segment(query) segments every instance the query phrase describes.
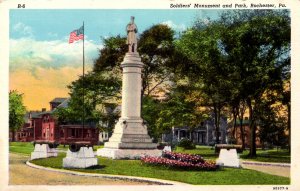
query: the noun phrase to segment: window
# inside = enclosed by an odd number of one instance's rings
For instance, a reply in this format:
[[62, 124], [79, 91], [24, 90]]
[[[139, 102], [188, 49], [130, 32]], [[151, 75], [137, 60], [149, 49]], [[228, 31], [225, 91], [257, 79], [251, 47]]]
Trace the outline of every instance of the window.
[[71, 136], [75, 137], [75, 129], [72, 129], [71, 134]]

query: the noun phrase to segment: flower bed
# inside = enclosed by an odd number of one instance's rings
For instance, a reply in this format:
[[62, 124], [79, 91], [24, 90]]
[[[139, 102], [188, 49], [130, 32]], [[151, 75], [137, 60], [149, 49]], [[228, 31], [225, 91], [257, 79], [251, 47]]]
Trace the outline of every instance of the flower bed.
[[168, 159], [175, 160], [179, 161], [186, 162], [194, 164], [203, 163], [205, 162], [203, 158], [199, 155], [187, 154], [181, 153], [177, 153], [165, 151], [163, 154], [163, 157]]
[[216, 170], [218, 167], [215, 162], [211, 161], [205, 161], [202, 157], [198, 155], [194, 155], [179, 153], [168, 152], [164, 152], [162, 157], [154, 157], [146, 156], [141, 158], [142, 163], [146, 164], [163, 166], [167, 167], [176, 168], [187, 170]]

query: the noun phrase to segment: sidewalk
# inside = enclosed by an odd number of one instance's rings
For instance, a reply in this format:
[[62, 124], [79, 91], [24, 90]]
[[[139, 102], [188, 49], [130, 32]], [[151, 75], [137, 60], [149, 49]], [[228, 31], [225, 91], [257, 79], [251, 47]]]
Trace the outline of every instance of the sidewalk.
[[106, 178], [102, 177], [98, 177], [80, 176], [69, 173], [69, 174], [51, 171], [47, 171], [35, 168], [30, 167], [24, 163], [29, 159], [29, 155], [24, 155], [13, 153], [9, 153], [9, 185], [151, 185], [155, 183], [140, 181], [132, 181], [124, 179], [123, 180], [119, 179]]
[[248, 169], [250, 169], [266, 173], [274, 175], [282, 176], [286, 177], [290, 177], [290, 164], [288, 163], [269, 163], [265, 162], [249, 161], [242, 160], [242, 167]]

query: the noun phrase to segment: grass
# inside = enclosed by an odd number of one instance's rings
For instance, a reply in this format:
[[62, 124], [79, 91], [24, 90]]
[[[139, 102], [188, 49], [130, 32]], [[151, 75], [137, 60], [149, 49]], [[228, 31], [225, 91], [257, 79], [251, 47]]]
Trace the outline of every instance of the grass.
[[[187, 171], [181, 170], [169, 169], [165, 167], [157, 166], [152, 166], [144, 165], [138, 160], [115, 160], [99, 157], [98, 158], [99, 167], [88, 169], [73, 169], [76, 171], [92, 173], [109, 174], [124, 175], [133, 176], [146, 177], [170, 180], [183, 182], [191, 184], [200, 185], [254, 185], [258, 184], [271, 185], [280, 185], [289, 184], [290, 180], [289, 178], [271, 175], [252, 170], [244, 169], [226, 168], [216, 171]], [[43, 166], [55, 168], [62, 168], [62, 158], [65, 157], [65, 153], [60, 153], [58, 157], [54, 158], [41, 159], [33, 160], [32, 163]]]
[[217, 156], [219, 155], [215, 154], [214, 149], [213, 147], [205, 146], [198, 146], [197, 144], [196, 149], [194, 149], [188, 150], [181, 147], [176, 147], [175, 152], [178, 152], [190, 154], [196, 154], [200, 155], [206, 159], [215, 160], [219, 157]]
[[[271, 175], [252, 170], [244, 169], [225, 168], [218, 171], [189, 171], [170, 169], [164, 167], [143, 165], [139, 160], [115, 160], [98, 157], [99, 165], [97, 168], [87, 169], [74, 169], [77, 171], [93, 173], [110, 174], [134, 176], [146, 177], [170, 180], [178, 181], [198, 185], [245, 185], [268, 184], [273, 185], [278, 184], [290, 184], [290, 179], [288, 178]], [[257, 150], [258, 156], [255, 160], [267, 160], [270, 162], [275, 160], [280, 161], [289, 161], [290, 157], [289, 153], [279, 150], [280, 151], [272, 150], [267, 151]], [[207, 146], [197, 146], [197, 148], [192, 150], [185, 150], [181, 147], [176, 148], [176, 152], [181, 152], [193, 154], [200, 154], [206, 159], [216, 159], [218, 156], [214, 154], [214, 150]], [[58, 157], [52, 158], [32, 160], [32, 163], [43, 166], [55, 168], [62, 168], [62, 159], [65, 157], [66, 153], [59, 153]], [[9, 147], [10, 152], [26, 154], [30, 154], [34, 148], [32, 143], [16, 142], [11, 142]], [[63, 150], [67, 150], [68, 146], [64, 147], [61, 144], [58, 148]], [[248, 151], [245, 151], [241, 156], [241, 158], [245, 157]], [[102, 146], [95, 146], [94, 150], [104, 147]]]
[[[257, 157], [253, 158], [249, 158], [247, 155], [249, 154], [249, 150], [245, 150], [241, 155], [240, 153], [240, 158], [244, 160], [248, 160], [262, 162], [267, 162], [286, 163], [290, 163], [291, 159], [290, 154], [288, 150], [280, 149], [276, 150], [278, 149], [267, 150], [257, 149]], [[188, 150], [186, 150], [180, 147], [175, 148], [175, 152], [179, 152], [193, 154], [197, 154], [202, 156], [206, 159], [212, 159], [214, 160], [218, 158], [218, 155], [214, 153], [214, 148], [207, 146], [196, 146], [196, 149]]]
[[9, 145], [9, 152], [18, 153], [29, 155], [30, 155], [32, 151], [33, 153], [34, 148], [33, 144], [29, 142], [10, 142]]
[[[286, 163], [290, 163], [291, 159], [290, 154], [287, 150], [278, 149], [266, 150], [257, 149], [257, 157], [255, 158], [250, 158], [247, 156], [249, 152], [250, 151], [246, 150], [241, 154], [240, 153], [240, 158], [244, 160], [249, 160], [263, 162], [269, 162]], [[175, 148], [175, 152], [179, 152], [193, 154], [197, 154], [202, 156], [206, 159], [215, 160], [218, 158], [218, 155], [214, 153], [214, 148], [209, 146], [198, 146], [197, 144], [196, 149], [188, 150], [186, 150], [180, 147]], [[34, 149], [34, 147], [32, 143], [24, 142], [10, 142], [9, 145], [10, 145], [9, 150], [11, 152], [26, 154], [30, 155], [31, 151], [32, 153]], [[57, 149], [67, 151], [68, 149], [68, 144], [64, 147], [63, 145], [59, 145]], [[103, 145], [97, 145], [93, 147], [94, 151], [95, 151], [100, 148], [103, 148]]]
[[[33, 144], [30, 142], [10, 142], [9, 145], [9, 152], [18, 153], [29, 155], [33, 152], [34, 148]], [[56, 148], [60, 150], [67, 151], [69, 147], [67, 144], [64, 148], [64, 145], [60, 145]], [[103, 145], [97, 145], [93, 147], [94, 152], [95, 151], [99, 148], [103, 148]]]
[[287, 150], [280, 149], [278, 150], [274, 149], [270, 150], [264, 150], [258, 149], [257, 152], [257, 157], [253, 158], [250, 158], [247, 156], [249, 152], [249, 150], [244, 151], [243, 154], [240, 155], [240, 159], [241, 158], [245, 160], [249, 160], [263, 162], [268, 162], [285, 163], [290, 163], [291, 161], [290, 152]]

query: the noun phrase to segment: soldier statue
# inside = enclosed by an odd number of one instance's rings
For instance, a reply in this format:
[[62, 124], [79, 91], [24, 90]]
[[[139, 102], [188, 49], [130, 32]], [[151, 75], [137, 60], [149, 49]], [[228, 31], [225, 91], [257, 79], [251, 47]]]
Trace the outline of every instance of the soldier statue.
[[129, 51], [128, 49], [129, 54], [130, 53], [135, 52], [137, 52], [137, 41], [136, 34], [138, 30], [137, 27], [134, 22], [134, 18], [135, 17], [131, 16], [131, 20], [129, 24], [128, 24], [126, 28], [127, 34], [127, 39], [126, 43], [128, 46]]

